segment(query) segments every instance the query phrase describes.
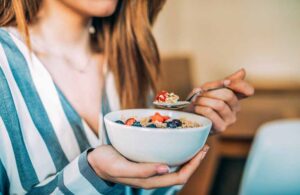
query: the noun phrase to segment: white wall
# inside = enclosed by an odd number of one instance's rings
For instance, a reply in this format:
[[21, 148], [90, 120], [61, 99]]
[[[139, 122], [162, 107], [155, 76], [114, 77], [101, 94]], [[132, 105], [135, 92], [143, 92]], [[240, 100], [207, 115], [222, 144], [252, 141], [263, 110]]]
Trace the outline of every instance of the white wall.
[[154, 27], [154, 32], [158, 42], [159, 47], [162, 53], [167, 55], [172, 54], [190, 53], [194, 56], [193, 73], [193, 84], [198, 85], [203, 82], [213, 79], [219, 78], [241, 67], [246, 67], [250, 78], [253, 82], [273, 84], [274, 78], [277, 83], [295, 83], [300, 84], [300, 0], [168, 0]]

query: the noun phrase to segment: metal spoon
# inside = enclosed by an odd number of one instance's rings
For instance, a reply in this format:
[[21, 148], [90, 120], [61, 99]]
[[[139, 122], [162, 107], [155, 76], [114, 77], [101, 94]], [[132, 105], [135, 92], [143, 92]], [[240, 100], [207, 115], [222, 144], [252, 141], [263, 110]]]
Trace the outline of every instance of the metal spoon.
[[191, 104], [192, 100], [196, 97], [206, 92], [212, 91], [225, 88], [227, 88], [223, 86], [221, 87], [211, 88], [205, 89], [201, 89], [197, 90], [193, 93], [187, 97], [185, 101], [179, 101], [175, 103], [157, 102], [153, 102], [154, 105], [161, 108], [176, 110], [177, 109], [181, 109], [186, 107]]

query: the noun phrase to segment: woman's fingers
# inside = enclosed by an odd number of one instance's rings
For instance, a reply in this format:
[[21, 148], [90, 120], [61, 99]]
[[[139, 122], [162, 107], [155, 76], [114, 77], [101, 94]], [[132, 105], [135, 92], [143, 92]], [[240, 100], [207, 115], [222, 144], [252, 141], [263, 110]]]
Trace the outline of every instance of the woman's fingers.
[[[208, 92], [205, 93], [201, 96], [204, 97], [211, 98], [221, 100], [226, 102], [230, 107], [232, 111], [239, 111], [240, 107], [238, 98], [237, 97], [233, 92], [232, 90], [224, 88], [225, 89], [221, 89]], [[201, 98], [200, 96], [199, 98]]]
[[130, 178], [130, 177], [137, 178], [146, 178], [154, 175], [168, 173], [170, 168], [166, 165], [158, 163], [138, 163], [132, 162], [123, 157], [120, 153], [115, 150], [112, 146], [105, 145], [97, 148], [88, 155], [89, 162], [97, 173], [104, 178], [108, 177], [111, 178], [125, 177]]
[[209, 148], [206, 144], [200, 151], [199, 151], [195, 157], [187, 163], [177, 172], [161, 176], [153, 177], [148, 179], [148, 182], [151, 183], [155, 184], [155, 186], [163, 187], [166, 186], [174, 185], [185, 184], [193, 173], [194, 173], [197, 168], [198, 167], [205, 156]]
[[252, 96], [254, 93], [254, 87], [249, 83], [243, 80], [231, 80], [233, 81], [229, 81], [231, 82], [225, 86], [227, 87], [234, 91], [247, 97], [250, 96]]
[[114, 177], [141, 178], [146, 178], [159, 174], [165, 174], [169, 172], [169, 167], [166, 165], [161, 164], [157, 163], [137, 163], [129, 161], [128, 160], [124, 158], [123, 162], [116, 163], [110, 171], [110, 176]]
[[212, 120], [213, 124], [213, 128], [215, 132], [223, 132], [227, 127], [235, 122], [236, 122], [236, 114], [240, 109], [239, 101], [235, 95], [231, 90], [227, 89], [220, 89], [214, 91], [208, 92], [203, 94], [203, 96], [199, 97], [195, 100], [193, 104], [194, 106], [194, 112], [198, 114], [202, 115]]
[[186, 164], [179, 170], [179, 174], [182, 174], [190, 176], [193, 174], [201, 162], [204, 158], [209, 149], [209, 146], [207, 145], [205, 145], [197, 155], [190, 161]]
[[[169, 168], [165, 165], [154, 163], [136, 163], [129, 161], [119, 154], [113, 147], [109, 146], [101, 146], [90, 152], [88, 156], [88, 160], [91, 165], [98, 175], [102, 178], [115, 183], [120, 183], [128, 185], [135, 187], [148, 189], [152, 188], [156, 188], [170, 186], [178, 184], [184, 184], [189, 178], [196, 169], [205, 155], [209, 147], [205, 147], [190, 161], [178, 172], [174, 173], [169, 173]], [[106, 166], [98, 166], [103, 164], [105, 162]], [[160, 175], [164, 173], [167, 174]]]
[[[244, 80], [246, 76], [246, 71], [243, 69], [241, 69], [236, 72], [222, 80], [211, 82], [206, 83], [199, 88], [195, 88], [193, 91], [198, 90], [208, 91], [195, 98], [193, 102], [187, 109], [187, 111], [194, 112], [201, 115], [205, 116], [212, 120], [214, 129], [218, 131], [223, 131], [230, 125], [236, 121], [236, 113], [240, 111], [240, 105], [239, 100], [246, 97], [254, 95], [254, 90], [253, 86]], [[213, 90], [209, 91], [209, 89], [215, 88], [222, 87], [221, 89]]]
[[[246, 72], [245, 69], [242, 68], [224, 79], [210, 82], [208, 82], [203, 85], [202, 85], [200, 89], [209, 89], [213, 88], [222, 87], [225, 85], [227, 85], [225, 84], [234, 80], [244, 80], [246, 76]], [[198, 89], [200, 88], [195, 88]]]
[[124, 179], [122, 183], [126, 183], [132, 186], [140, 186], [143, 188], [147, 189], [163, 187], [182, 184], [185, 184], [197, 168], [206, 154], [209, 148], [210, 147], [206, 146], [200, 151], [199, 151], [195, 157], [181, 168], [178, 172], [167, 174], [159, 176], [156, 176], [145, 179]]
[[189, 97], [193, 94], [199, 91], [209, 89], [221, 87], [225, 86], [224, 85], [224, 80], [217, 80], [219, 81], [208, 82], [203, 85], [204, 86], [194, 88], [188, 95], [187, 97]]
[[[178, 172], [174, 173], [170, 173], [162, 175], [158, 175], [157, 170], [157, 164], [151, 163], [135, 163], [128, 161], [123, 157], [119, 156], [118, 152], [114, 151], [109, 147], [102, 147], [102, 150], [106, 151], [111, 154], [107, 159], [113, 160], [111, 163], [111, 169], [106, 168], [105, 175], [106, 179], [115, 183], [120, 183], [128, 185], [135, 187], [148, 189], [152, 188], [156, 188], [170, 186], [178, 184], [184, 184], [196, 169], [205, 155], [209, 148], [206, 146], [190, 161]], [[103, 179], [103, 175], [99, 174]], [[159, 166], [167, 166], [165, 165], [158, 165]], [[116, 171], [122, 173], [115, 173]], [[99, 153], [101, 148], [99, 147]], [[125, 177], [119, 177], [122, 176], [127, 176]], [[117, 164], [122, 164], [121, 166]]]
[[196, 105], [200, 106], [209, 107], [216, 111], [226, 123], [234, 123], [236, 120], [236, 116], [235, 111], [232, 111], [230, 107], [223, 101], [218, 99], [214, 99], [205, 97], [199, 97], [195, 103]]
[[227, 77], [226, 78], [226, 79], [231, 80], [244, 80], [246, 76], [246, 72], [244, 68], [241, 69], [232, 74]]
[[222, 87], [224, 86], [224, 80], [218, 80], [216, 81], [208, 82], [203, 85], [202, 85], [200, 89], [208, 89]]
[[206, 117], [213, 121], [213, 128], [214, 129], [221, 132], [225, 130], [227, 128], [227, 124], [212, 108], [204, 106], [195, 106], [194, 108], [194, 112], [198, 114]]

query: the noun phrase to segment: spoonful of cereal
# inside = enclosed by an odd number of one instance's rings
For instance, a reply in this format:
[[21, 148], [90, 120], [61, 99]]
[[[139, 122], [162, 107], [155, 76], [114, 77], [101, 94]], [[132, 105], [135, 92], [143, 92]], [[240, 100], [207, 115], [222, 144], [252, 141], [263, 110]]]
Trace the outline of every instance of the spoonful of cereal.
[[156, 95], [155, 100], [153, 103], [155, 106], [162, 108], [171, 109], [175, 109], [173, 110], [184, 108], [188, 106], [196, 96], [198, 96], [204, 93], [205, 92], [207, 92], [224, 88], [225, 87], [218, 87], [214, 88], [204, 89], [199, 89], [187, 97], [185, 101], [179, 101], [179, 96], [173, 93], [170, 93], [166, 91], [162, 91]]

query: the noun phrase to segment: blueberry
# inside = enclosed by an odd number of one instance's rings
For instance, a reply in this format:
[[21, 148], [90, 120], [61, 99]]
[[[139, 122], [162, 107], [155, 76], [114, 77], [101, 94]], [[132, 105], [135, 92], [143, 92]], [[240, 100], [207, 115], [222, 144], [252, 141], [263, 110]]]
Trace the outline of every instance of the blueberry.
[[171, 122], [167, 122], [167, 127], [170, 128], [177, 128], [177, 125], [173, 122], [175, 121], [169, 121]]
[[182, 126], [182, 122], [180, 120], [176, 119], [175, 120], [174, 118], [173, 123], [175, 123], [177, 127], [181, 127]]
[[135, 121], [132, 126], [141, 127], [142, 127], [141, 123], [139, 121]]
[[124, 122], [120, 120], [116, 120], [118, 121], [114, 121], [119, 124], [124, 124]]
[[150, 124], [145, 127], [152, 128], [157, 128], [155, 124]]

